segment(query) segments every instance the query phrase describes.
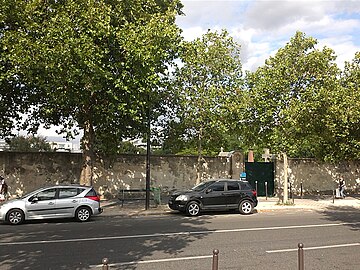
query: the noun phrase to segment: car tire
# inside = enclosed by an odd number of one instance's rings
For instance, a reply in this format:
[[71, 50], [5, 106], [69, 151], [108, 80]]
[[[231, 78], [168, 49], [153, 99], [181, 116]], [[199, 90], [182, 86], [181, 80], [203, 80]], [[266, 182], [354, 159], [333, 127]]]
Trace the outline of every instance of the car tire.
[[192, 201], [190, 202], [189, 202], [186, 208], [186, 211], [189, 216], [198, 216], [200, 213], [200, 207], [199, 203], [195, 202], [196, 201]]
[[79, 207], [76, 211], [75, 216], [76, 220], [80, 222], [84, 222], [88, 221], [91, 217], [92, 213], [90, 208], [88, 207]]
[[6, 220], [8, 220], [6, 221], [12, 225], [18, 225], [24, 222], [25, 216], [23, 211], [19, 209], [13, 209], [8, 212]]
[[239, 205], [239, 209], [240, 213], [244, 215], [248, 215], [252, 213], [253, 211], [253, 203], [251, 201], [247, 200], [242, 200], [244, 201], [241, 201]]

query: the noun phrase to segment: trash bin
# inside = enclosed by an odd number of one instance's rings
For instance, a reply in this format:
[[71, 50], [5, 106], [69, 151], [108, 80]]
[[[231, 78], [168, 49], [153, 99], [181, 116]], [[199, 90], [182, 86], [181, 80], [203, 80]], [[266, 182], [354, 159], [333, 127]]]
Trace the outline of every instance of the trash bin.
[[153, 199], [156, 206], [161, 204], [161, 189], [158, 187], [153, 188], [151, 189], [153, 193]]

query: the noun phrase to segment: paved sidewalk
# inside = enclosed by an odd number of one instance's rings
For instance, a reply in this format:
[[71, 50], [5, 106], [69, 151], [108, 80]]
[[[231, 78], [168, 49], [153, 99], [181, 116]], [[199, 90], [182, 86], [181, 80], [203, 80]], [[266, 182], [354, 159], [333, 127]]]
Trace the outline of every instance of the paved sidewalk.
[[[302, 198], [289, 199], [288, 203], [284, 204], [277, 198], [271, 197], [267, 198], [263, 197], [258, 198], [259, 202], [257, 207], [255, 208], [257, 212], [277, 211], [295, 209], [308, 209], [320, 211], [331, 210], [339, 210], [343, 208], [356, 208], [360, 210], [360, 195], [353, 196], [349, 196], [344, 199], [335, 199], [331, 196], [306, 198], [300, 199]], [[129, 216], [152, 215], [164, 215], [178, 212], [176, 211], [170, 210], [165, 202], [163, 204], [156, 207], [151, 205], [149, 209], [145, 210], [145, 201], [137, 201], [125, 202], [123, 207], [120, 201], [115, 199], [113, 200], [107, 200], [101, 201], [101, 205], [104, 209], [103, 216]]]

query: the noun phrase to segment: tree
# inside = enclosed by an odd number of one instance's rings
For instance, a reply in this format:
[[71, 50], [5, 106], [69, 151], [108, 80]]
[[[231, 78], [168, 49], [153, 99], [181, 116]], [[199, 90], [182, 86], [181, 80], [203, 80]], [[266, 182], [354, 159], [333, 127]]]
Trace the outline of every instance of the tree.
[[360, 94], [359, 90], [360, 80], [360, 53], [359, 51], [351, 62], [346, 62], [344, 69], [339, 79], [341, 86], [334, 99], [335, 100], [330, 109], [331, 115], [328, 117], [329, 141], [324, 147], [326, 150], [326, 154], [325, 159], [333, 161], [342, 160], [358, 160], [360, 157]]
[[0, 137], [5, 138], [11, 135], [14, 128], [18, 127], [23, 116], [22, 113], [28, 109], [30, 105], [27, 101], [28, 94], [28, 90], [21, 82], [23, 75], [11, 61], [11, 53], [12, 53], [3, 38], [10, 29], [9, 24], [15, 24], [17, 19], [14, 15], [18, 7], [11, 2], [13, 1], [7, 1], [1, 0], [0, 3]]
[[26, 124], [34, 132], [42, 122], [47, 127], [60, 124], [63, 128], [59, 131], [70, 137], [76, 134], [79, 130], [83, 131], [82, 143], [84, 164], [80, 182], [84, 184], [92, 184], [92, 167], [95, 151], [95, 145], [105, 142], [108, 147], [118, 147], [123, 138], [132, 137], [146, 131], [146, 119], [149, 108], [155, 112], [160, 107], [162, 91], [160, 91], [162, 78], [167, 71], [168, 66], [177, 55], [177, 46], [181, 40], [179, 28], [175, 25], [175, 16], [180, 13], [181, 5], [178, 1], [162, 0], [102, 1], [92, 0], [46, 1], [13, 1], [1, 0], [4, 7], [4, 18], [2, 43], [11, 54], [9, 62], [23, 74], [21, 84], [32, 90], [31, 100], [34, 104], [29, 118]]
[[229, 110], [239, 93], [238, 91], [242, 82], [242, 76], [240, 56], [240, 47], [228, 34], [224, 29], [220, 32], [213, 32], [209, 31], [201, 37], [189, 42], [183, 42], [180, 55], [181, 63], [174, 73], [173, 89], [176, 94], [175, 100], [176, 104], [176, 116], [174, 121], [170, 125], [174, 131], [168, 131], [168, 137], [177, 132], [186, 143], [191, 145], [193, 149], [197, 149], [198, 159], [198, 175], [197, 182], [200, 182], [200, 170], [203, 150], [212, 151], [216, 148], [218, 153], [224, 141], [224, 135], [229, 131], [229, 125], [233, 124], [226, 121], [229, 117]]
[[298, 31], [286, 46], [278, 50], [275, 56], [268, 59], [265, 64], [253, 73], [247, 73], [247, 84], [245, 90], [248, 95], [247, 106], [242, 114], [242, 135], [248, 145], [271, 148], [273, 152], [285, 152], [291, 156], [314, 157], [325, 158], [324, 147], [329, 141], [330, 132], [328, 127], [329, 119], [334, 115], [331, 111], [333, 106], [336, 102], [339, 89], [339, 83], [338, 79], [340, 72], [335, 62], [335, 56], [333, 50], [325, 47], [321, 50], [316, 49], [317, 40], [308, 36]]
[[51, 145], [45, 140], [47, 139], [43, 137], [27, 136], [17, 136], [7, 140], [8, 145], [9, 143], [10, 151], [34, 152], [49, 151], [51, 151]]

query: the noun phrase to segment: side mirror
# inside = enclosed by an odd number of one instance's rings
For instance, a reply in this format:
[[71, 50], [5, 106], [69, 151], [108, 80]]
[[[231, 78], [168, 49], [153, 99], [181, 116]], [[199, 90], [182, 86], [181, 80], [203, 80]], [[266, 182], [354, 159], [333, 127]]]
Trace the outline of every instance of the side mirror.
[[211, 191], [212, 193], [212, 189], [210, 188], [206, 190], [206, 194], [210, 193]]

